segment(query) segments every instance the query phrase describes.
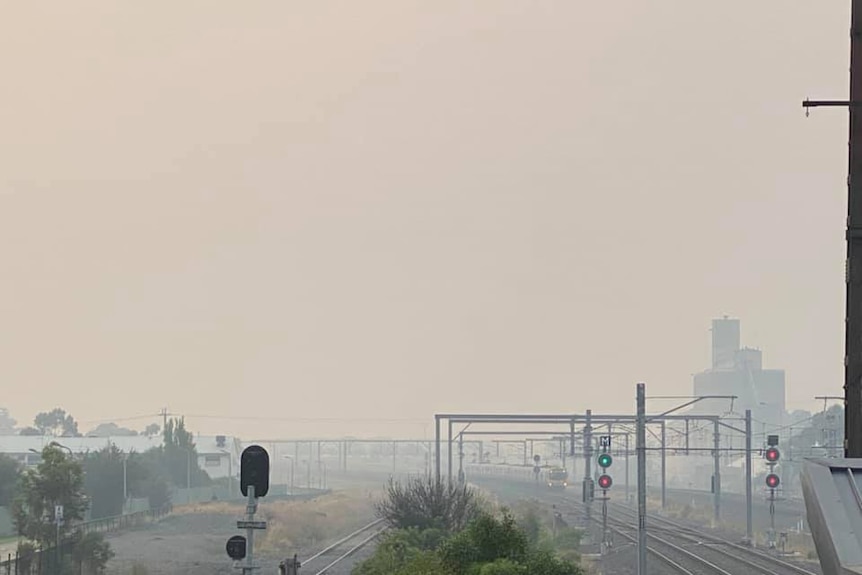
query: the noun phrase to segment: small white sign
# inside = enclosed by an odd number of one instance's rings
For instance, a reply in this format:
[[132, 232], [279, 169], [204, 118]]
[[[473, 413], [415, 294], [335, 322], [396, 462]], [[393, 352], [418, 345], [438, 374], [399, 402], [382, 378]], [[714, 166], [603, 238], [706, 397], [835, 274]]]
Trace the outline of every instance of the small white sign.
[[600, 447], [603, 448], [610, 448], [611, 446], [611, 436], [609, 435], [604, 435], [600, 436]]
[[259, 521], [237, 520], [237, 529], [256, 529], [265, 530], [267, 527], [266, 521]]
[[63, 505], [55, 505], [55, 520], [60, 523], [63, 519], [64, 512], [64, 508]]

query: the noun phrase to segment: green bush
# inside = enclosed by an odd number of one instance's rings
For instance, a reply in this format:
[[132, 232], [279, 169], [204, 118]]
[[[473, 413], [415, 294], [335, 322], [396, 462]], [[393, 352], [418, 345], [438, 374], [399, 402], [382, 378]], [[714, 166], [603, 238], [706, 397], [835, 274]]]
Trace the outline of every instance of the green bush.
[[89, 575], [100, 575], [104, 573], [108, 562], [115, 554], [110, 548], [110, 546], [101, 533], [89, 533], [82, 536], [75, 542], [72, 553], [73, 559], [75, 563], [79, 568], [81, 573]]
[[446, 483], [428, 476], [411, 478], [406, 484], [391, 479], [387, 485], [383, 499], [375, 504], [376, 515], [385, 520], [389, 526], [398, 529], [416, 528], [421, 529], [439, 529], [452, 532], [462, 529], [473, 519], [479, 515], [481, 508], [480, 500], [472, 489], [466, 486]]
[[379, 544], [373, 556], [360, 564], [353, 572], [358, 575], [400, 574], [411, 575], [415, 573], [425, 573], [429, 574], [444, 573], [441, 562], [434, 550], [441, 540], [440, 532], [432, 533], [431, 530], [421, 531], [417, 529], [392, 531], [388, 533]]
[[[416, 526], [392, 531], [381, 541], [374, 555], [359, 565], [353, 572], [358, 575], [583, 575], [583, 571], [573, 561], [556, 556], [556, 548], [569, 550], [568, 554], [576, 558], [581, 532], [567, 527], [558, 528], [555, 539], [550, 539], [538, 513], [529, 513], [519, 521], [507, 510], [500, 515], [496, 516], [486, 513], [480, 513], [462, 529], [454, 532], [440, 527], [422, 529]], [[442, 526], [431, 517], [427, 524]]]

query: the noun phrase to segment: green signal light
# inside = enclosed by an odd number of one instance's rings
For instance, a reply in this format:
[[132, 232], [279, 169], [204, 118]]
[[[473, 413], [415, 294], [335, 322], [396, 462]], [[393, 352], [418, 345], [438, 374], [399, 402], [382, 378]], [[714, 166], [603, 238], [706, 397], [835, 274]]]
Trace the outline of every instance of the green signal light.
[[607, 468], [611, 466], [613, 461], [612, 456], [606, 453], [602, 453], [598, 458], [598, 465], [603, 468]]

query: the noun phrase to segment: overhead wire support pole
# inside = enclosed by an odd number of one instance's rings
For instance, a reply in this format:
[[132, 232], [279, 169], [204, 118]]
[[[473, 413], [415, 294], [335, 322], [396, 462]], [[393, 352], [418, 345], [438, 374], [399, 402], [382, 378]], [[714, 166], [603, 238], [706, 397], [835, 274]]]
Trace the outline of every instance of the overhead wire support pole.
[[627, 504], [630, 502], [630, 481], [629, 458], [629, 452], [630, 448], [629, 439], [629, 434], [628, 431], [625, 435], [625, 490], [626, 498], [625, 500]]
[[441, 481], [441, 439], [440, 416], [435, 416], [435, 478], [438, 485]]
[[646, 420], [645, 412], [646, 407], [645, 384], [637, 383], [637, 417], [636, 440], [637, 462], [638, 510], [638, 550], [637, 575], [647, 575], [647, 559], [646, 504]]
[[851, 0], [850, 56], [850, 89], [849, 100], [804, 100], [803, 105], [808, 115], [808, 107], [847, 107], [849, 112], [848, 168], [848, 196], [846, 234], [846, 265], [845, 272], [846, 294], [845, 331], [845, 371], [844, 394], [845, 405], [844, 456], [848, 458], [862, 458], [862, 140], [862, 73], [862, 0]]
[[752, 429], [751, 410], [746, 408], [745, 415], [745, 468], [746, 484], [745, 488], [746, 502], [746, 537], [748, 546], [753, 543], [752, 496], [752, 455], [751, 451], [752, 447]]
[[663, 420], [661, 423], [661, 505], [662, 509], [666, 509], [666, 424]]
[[720, 520], [720, 503], [721, 489], [720, 466], [720, 440], [719, 423], [717, 419], [714, 422], [714, 469], [713, 473], [714, 479], [714, 519], [716, 523]]
[[452, 479], [453, 455], [452, 451], [453, 437], [453, 422], [450, 418], [448, 421], [448, 435], [447, 460], [448, 458], [447, 472], [448, 484], [452, 485]]
[[862, 0], [853, 0], [851, 10], [851, 52], [850, 71], [849, 132], [847, 245], [845, 351], [845, 437], [844, 444], [845, 458], [862, 458], [862, 139], [862, 113], [859, 109], [859, 103], [862, 98], [862, 23]]
[[584, 429], [584, 457], [585, 461], [584, 482], [584, 497], [586, 517], [586, 528], [590, 530], [592, 496], [591, 498], [592, 479], [591, 470], [592, 448], [592, 427], [591, 425], [592, 413], [591, 409], [586, 409], [586, 421]]

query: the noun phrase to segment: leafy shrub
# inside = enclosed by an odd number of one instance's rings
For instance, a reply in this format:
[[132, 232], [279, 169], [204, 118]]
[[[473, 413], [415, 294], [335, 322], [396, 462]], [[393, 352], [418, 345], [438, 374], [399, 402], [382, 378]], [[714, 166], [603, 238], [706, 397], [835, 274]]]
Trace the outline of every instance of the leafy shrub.
[[464, 528], [470, 521], [479, 515], [481, 507], [479, 499], [473, 490], [465, 485], [452, 484], [438, 481], [428, 476], [411, 478], [406, 484], [391, 479], [387, 485], [383, 499], [376, 503], [375, 508], [377, 516], [385, 520], [390, 527], [401, 529], [417, 528], [422, 529], [439, 529], [450, 532], [454, 532]]
[[[572, 561], [556, 556], [555, 545], [571, 549], [570, 553], [576, 557], [581, 531], [566, 527], [558, 527], [554, 541], [550, 540], [540, 514], [534, 510], [522, 517], [520, 523], [508, 510], [497, 516], [477, 511], [474, 519], [460, 530], [442, 528], [446, 523], [431, 515], [422, 523], [436, 526], [425, 530], [417, 526], [392, 531], [382, 540], [373, 556], [359, 565], [353, 572], [358, 575], [583, 575], [581, 568]], [[425, 517], [421, 512], [404, 510], [403, 517]]]
[[108, 562], [114, 555], [114, 552], [110, 548], [110, 546], [101, 533], [88, 533], [79, 538], [74, 544], [72, 554], [75, 564], [79, 566], [81, 572], [90, 575], [100, 575], [104, 573]]

